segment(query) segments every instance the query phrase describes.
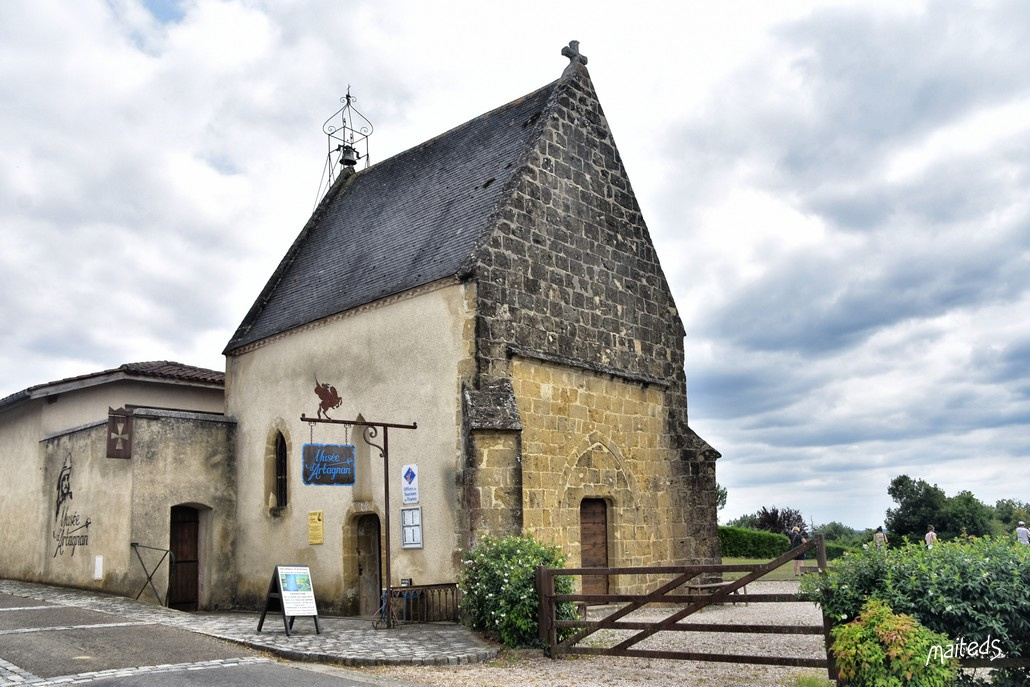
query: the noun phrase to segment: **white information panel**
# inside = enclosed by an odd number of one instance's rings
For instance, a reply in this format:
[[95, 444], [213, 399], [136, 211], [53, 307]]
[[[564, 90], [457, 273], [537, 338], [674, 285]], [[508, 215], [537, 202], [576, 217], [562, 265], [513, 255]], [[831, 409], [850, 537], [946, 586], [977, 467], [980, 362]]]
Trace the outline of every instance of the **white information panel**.
[[284, 616], [318, 616], [310, 571], [307, 566], [276, 566]]

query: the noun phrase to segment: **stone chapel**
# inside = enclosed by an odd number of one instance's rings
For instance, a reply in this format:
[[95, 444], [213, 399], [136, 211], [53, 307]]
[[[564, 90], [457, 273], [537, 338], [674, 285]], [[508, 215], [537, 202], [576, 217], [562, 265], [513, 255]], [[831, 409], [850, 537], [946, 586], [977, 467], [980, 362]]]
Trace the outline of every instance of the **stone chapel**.
[[[132, 537], [167, 543], [171, 508], [197, 510], [197, 537], [209, 542], [217, 531], [219, 555], [198, 556], [199, 606], [261, 607], [275, 564], [308, 565], [324, 612], [373, 613], [382, 587], [455, 582], [464, 552], [484, 535], [528, 534], [563, 548], [573, 566], [669, 565], [718, 561], [715, 466], [719, 454], [688, 425], [683, 325], [582, 56], [575, 42], [562, 51], [570, 61], [560, 79], [362, 171], [347, 168], [325, 195], [225, 347], [223, 438], [208, 443], [203, 474], [220, 470], [233, 498], [212, 503], [201, 484], [163, 504], [153, 531], [132, 528]], [[145, 580], [126, 542], [105, 539], [105, 551], [83, 550], [85, 557], [104, 555], [111, 582], [93, 579], [94, 568], [49, 566], [37, 579], [134, 593]], [[60, 441], [81, 452], [36, 449], [38, 462], [69, 461], [81, 476], [74, 497], [86, 503], [107, 458], [88, 443], [103, 440], [103, 430], [71, 443], [53, 430], [42, 443]], [[342, 485], [312, 483], [307, 474], [305, 445], [353, 445], [352, 480]], [[177, 463], [199, 483], [182, 441], [154, 445], [149, 460]], [[382, 436], [368, 435], [366, 422], [407, 426], [389, 432], [389, 474], [381, 458]], [[129, 401], [107, 400], [92, 412], [107, 421], [108, 406], [146, 413]], [[130, 518], [131, 512], [97, 508], [91, 518], [98, 531], [103, 518]], [[40, 509], [39, 538], [53, 526], [50, 509]], [[353, 421], [356, 425], [310, 422], [311, 418]], [[49, 500], [50, 483], [34, 486]], [[7, 410], [0, 401], [0, 434]]]

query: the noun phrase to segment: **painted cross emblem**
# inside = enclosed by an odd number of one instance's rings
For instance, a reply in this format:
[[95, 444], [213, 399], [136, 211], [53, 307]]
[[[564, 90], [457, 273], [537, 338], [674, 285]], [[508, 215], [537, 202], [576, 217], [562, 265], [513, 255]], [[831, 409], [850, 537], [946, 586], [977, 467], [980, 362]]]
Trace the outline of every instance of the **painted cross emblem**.
[[109, 414], [107, 438], [107, 458], [132, 459], [132, 445], [133, 423], [132, 410], [121, 408], [116, 410], [109, 408]]
[[129, 438], [129, 434], [124, 433], [125, 423], [123, 422], [116, 422], [116, 431], [111, 433], [110, 438], [116, 442], [116, 450], [123, 450], [123, 441], [127, 442]]

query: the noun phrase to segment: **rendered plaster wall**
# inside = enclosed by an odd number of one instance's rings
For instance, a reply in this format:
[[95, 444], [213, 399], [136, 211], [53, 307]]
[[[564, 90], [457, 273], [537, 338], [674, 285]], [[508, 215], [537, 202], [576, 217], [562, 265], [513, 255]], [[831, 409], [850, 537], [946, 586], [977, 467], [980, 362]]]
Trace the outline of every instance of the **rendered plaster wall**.
[[[54, 562], [53, 538], [56, 501], [54, 480], [59, 476], [61, 466], [56, 466], [55, 442], [68, 442], [80, 432], [93, 432], [96, 436], [89, 440], [103, 442], [109, 407], [118, 408], [127, 404], [187, 408], [220, 413], [224, 406], [222, 389], [197, 388], [162, 381], [144, 382], [119, 380], [114, 382], [66, 390], [43, 398], [26, 400], [0, 412], [0, 472], [18, 476], [6, 485], [4, 498], [0, 500], [0, 516], [5, 524], [0, 530], [0, 546], [5, 554], [0, 557], [0, 576], [33, 581], [45, 579], [48, 570], [59, 564]], [[67, 449], [73, 456], [81, 454], [81, 460], [91, 460], [95, 450], [106, 455], [106, 444], [101, 443], [98, 448], [87, 442], [88, 448]], [[76, 554], [74, 564], [83, 570], [74, 574], [76, 580], [92, 576], [94, 562], [85, 563], [83, 554]], [[65, 567], [71, 566], [71, 556], [65, 553]], [[103, 536], [98, 533], [91, 537], [92, 542]], [[84, 491], [79, 502], [87, 498]]]
[[168, 382], [156, 381], [118, 380], [114, 382], [81, 388], [48, 397], [41, 407], [41, 434], [46, 435], [66, 431], [67, 429], [106, 419], [109, 407], [117, 409], [127, 404], [187, 410], [199, 412], [222, 413], [224, 409], [224, 391], [220, 388], [200, 388]]
[[[187, 506], [199, 510], [199, 604], [201, 608], [215, 609], [234, 605], [235, 579], [236, 488], [235, 479], [234, 422], [218, 416], [141, 409], [134, 412], [132, 520], [131, 540], [163, 549], [170, 540], [170, 514], [172, 506]], [[129, 590], [136, 594], [145, 582], [142, 568], [134, 555], [130, 561]], [[159, 590], [167, 587], [167, 566], [155, 577]]]
[[[200, 542], [200, 608], [217, 608], [231, 605], [234, 579], [233, 540], [235, 525], [235, 495], [231, 449], [233, 424], [216, 415], [137, 410], [133, 417], [133, 454], [131, 459], [106, 458], [107, 422], [54, 437], [43, 443], [44, 480], [41, 500], [50, 505], [44, 521], [44, 559], [39, 579], [50, 583], [93, 589], [133, 597], [145, 587], [147, 575], [130, 544], [134, 542], [156, 549], [169, 548], [171, 507], [185, 504], [202, 511]], [[152, 581], [163, 600], [168, 587], [168, 561], [158, 568], [159, 553], [140, 550], [150, 570], [157, 569]], [[159, 600], [149, 589], [139, 600], [156, 604]]]
[[0, 416], [0, 474], [10, 476], [5, 483], [4, 496], [0, 501], [0, 519], [3, 523], [0, 533], [0, 577], [36, 581], [40, 579], [48, 547], [47, 513], [53, 516], [54, 500], [51, 492], [44, 487], [45, 471], [40, 442], [40, 402], [36, 401], [10, 409]]
[[[416, 585], [455, 581], [460, 560], [457, 471], [461, 461], [461, 380], [471, 372], [473, 325], [468, 287], [449, 281], [382, 301], [254, 345], [227, 359], [227, 412], [238, 421], [237, 465], [239, 490], [237, 551], [240, 605], [261, 607], [275, 564], [297, 564], [310, 566], [320, 612], [356, 612], [359, 587], [355, 529], [359, 516], [377, 514], [385, 531], [384, 465], [378, 449], [366, 445], [358, 430], [330, 424], [307, 424], [300, 416], [318, 417], [319, 403], [314, 381], [335, 386], [343, 402], [327, 412], [331, 418], [419, 425], [416, 430], [389, 429], [391, 551], [392, 585], [410, 577]], [[303, 485], [301, 455], [303, 443], [347, 443], [355, 444], [358, 456], [355, 486]], [[404, 464], [418, 465], [424, 544], [422, 549], [403, 549], [400, 543], [401, 469]], [[288, 504], [284, 509], [269, 508], [269, 476], [276, 432], [282, 432], [288, 447]], [[324, 544], [308, 544], [308, 514], [323, 513]], [[372, 442], [382, 444], [382, 431]]]

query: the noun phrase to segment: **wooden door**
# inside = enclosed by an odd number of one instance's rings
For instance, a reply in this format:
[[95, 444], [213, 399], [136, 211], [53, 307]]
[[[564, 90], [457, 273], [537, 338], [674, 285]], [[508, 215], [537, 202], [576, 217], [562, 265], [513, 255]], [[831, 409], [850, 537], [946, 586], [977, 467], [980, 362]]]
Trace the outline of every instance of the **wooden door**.
[[382, 585], [380, 566], [381, 551], [380, 546], [380, 524], [378, 516], [374, 514], [367, 514], [360, 517], [357, 522], [358, 583], [359, 589], [359, 614], [364, 617], [372, 617], [379, 611], [381, 603]]
[[[581, 567], [608, 567], [607, 524], [607, 513], [606, 502], [602, 499], [584, 499], [581, 503], [580, 513], [581, 549]], [[584, 575], [582, 579], [583, 594], [608, 594], [608, 576]]]
[[168, 606], [179, 610], [192, 611], [198, 610], [199, 552], [199, 512], [194, 508], [183, 506], [176, 506], [171, 509], [170, 545], [173, 557], [169, 575]]

